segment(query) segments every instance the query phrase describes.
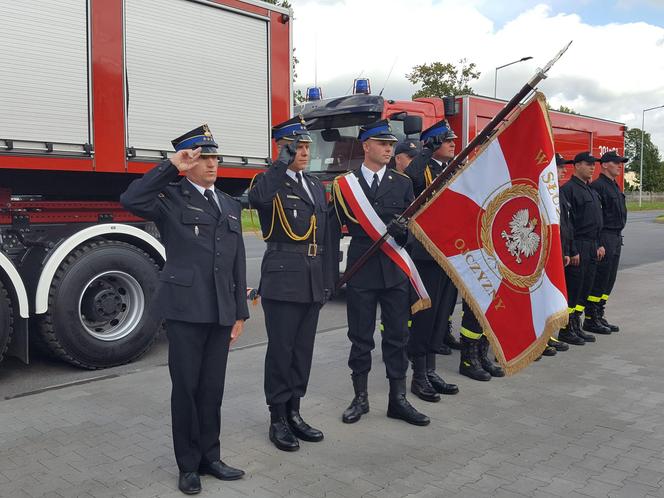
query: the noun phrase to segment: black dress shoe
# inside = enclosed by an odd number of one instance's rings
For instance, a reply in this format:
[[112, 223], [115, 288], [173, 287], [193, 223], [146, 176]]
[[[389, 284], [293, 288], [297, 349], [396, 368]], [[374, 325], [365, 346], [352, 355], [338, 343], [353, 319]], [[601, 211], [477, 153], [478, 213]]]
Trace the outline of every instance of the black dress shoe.
[[222, 461], [217, 461], [210, 464], [201, 465], [198, 472], [203, 475], [211, 475], [216, 478], [221, 480], [228, 481], [240, 479], [245, 473], [244, 471], [227, 465]]
[[198, 472], [180, 472], [179, 474], [178, 487], [181, 492], [192, 495], [197, 494], [201, 492], [201, 484], [200, 477]]
[[547, 345], [543, 351], [542, 354], [544, 356], [555, 356], [557, 353], [557, 351], [555, 347]]
[[429, 381], [433, 387], [438, 393], [446, 395], [454, 395], [458, 393], [459, 389], [456, 384], [448, 383], [434, 371], [427, 371], [427, 374]]
[[319, 430], [312, 427], [304, 421], [298, 411], [290, 411], [287, 417], [287, 421], [294, 435], [299, 439], [310, 442], [318, 442], [324, 440], [324, 434]]
[[293, 433], [285, 418], [280, 418], [277, 420], [273, 420], [270, 425], [269, 430], [269, 439], [279, 450], [291, 452], [299, 450], [299, 442]]

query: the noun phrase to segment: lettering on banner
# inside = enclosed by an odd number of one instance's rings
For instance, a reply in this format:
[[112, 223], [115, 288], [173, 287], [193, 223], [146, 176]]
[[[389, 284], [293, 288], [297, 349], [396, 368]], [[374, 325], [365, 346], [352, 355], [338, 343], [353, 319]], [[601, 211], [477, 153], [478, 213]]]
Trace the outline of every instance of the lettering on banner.
[[548, 163], [547, 157], [543, 150], [541, 149], [540, 149], [536, 156], [535, 161], [538, 166], [540, 166]]
[[[497, 295], [497, 289], [495, 289], [491, 281], [482, 269], [480, 264], [476, 261], [474, 257], [470, 252], [463, 239], [456, 239], [454, 243], [456, 249], [465, 255], [465, 261], [469, 268], [475, 276], [481, 287], [491, 298], [495, 310], [504, 309], [505, 307], [501, 297]], [[497, 267], [495, 258], [491, 258], [495, 268]]]
[[555, 206], [558, 217], [560, 216], [560, 212], [559, 187], [557, 177], [552, 171], [548, 171], [545, 175], [540, 176], [541, 181], [544, 183], [554, 205]]

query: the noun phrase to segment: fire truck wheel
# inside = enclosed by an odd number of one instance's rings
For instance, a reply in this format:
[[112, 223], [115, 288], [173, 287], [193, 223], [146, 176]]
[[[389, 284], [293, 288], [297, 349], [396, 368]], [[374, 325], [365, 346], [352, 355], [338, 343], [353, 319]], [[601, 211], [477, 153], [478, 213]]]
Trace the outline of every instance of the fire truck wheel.
[[11, 337], [13, 326], [13, 311], [11, 301], [1, 281], [0, 283], [0, 361], [2, 361], [4, 355], [11, 341]]
[[80, 246], [69, 255], [57, 270], [50, 288], [48, 310], [41, 318], [40, 332], [51, 353], [61, 359], [80, 367], [91, 369], [105, 368], [126, 363], [136, 359], [146, 352], [157, 338], [160, 328], [160, 321], [151, 311], [152, 298], [158, 286], [158, 267], [154, 260], [143, 250], [125, 242], [100, 240]]

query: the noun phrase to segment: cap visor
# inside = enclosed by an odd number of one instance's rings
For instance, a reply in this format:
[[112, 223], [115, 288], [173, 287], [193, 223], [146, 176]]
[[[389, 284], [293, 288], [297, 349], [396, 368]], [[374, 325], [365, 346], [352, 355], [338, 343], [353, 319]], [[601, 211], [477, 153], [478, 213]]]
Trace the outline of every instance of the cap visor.
[[367, 138], [370, 140], [389, 141], [394, 142], [398, 142], [398, 140], [394, 135], [388, 134], [383, 134], [385, 135], [380, 135], [374, 136]]
[[200, 147], [201, 151], [200, 155], [203, 156], [221, 156], [221, 154], [218, 150], [217, 148], [211, 147]]

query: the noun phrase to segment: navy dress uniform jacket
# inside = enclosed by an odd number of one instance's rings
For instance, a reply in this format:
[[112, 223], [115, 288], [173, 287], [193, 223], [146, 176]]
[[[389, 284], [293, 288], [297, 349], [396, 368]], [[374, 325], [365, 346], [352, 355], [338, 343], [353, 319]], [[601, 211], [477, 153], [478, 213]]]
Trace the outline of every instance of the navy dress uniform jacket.
[[[372, 204], [377, 214], [386, 225], [401, 214], [412, 202], [414, 198], [412, 181], [405, 175], [390, 169], [386, 170], [378, 188], [375, 199], [371, 197], [370, 188], [359, 169], [347, 174], [353, 174], [357, 177], [364, 192]], [[366, 289], [383, 289], [393, 287], [407, 280], [407, 276], [382, 250], [378, 251], [368, 259], [359, 271], [348, 280], [348, 285]], [[351, 268], [354, 264], [373, 244], [372, 240], [360, 225], [347, 218], [337, 199], [330, 217], [332, 224], [337, 225], [332, 228], [331, 233], [338, 237], [341, 229], [341, 225], [346, 225], [351, 239], [347, 257], [347, 270]], [[346, 202], [347, 207], [352, 217], [352, 211]], [[336, 269], [338, 273], [338, 264]]]
[[166, 319], [197, 323], [216, 323], [223, 326], [232, 326], [237, 320], [249, 318], [246, 294], [246, 269], [245, 252], [241, 224], [241, 205], [219, 189], [214, 189], [222, 209], [219, 217], [207, 200], [187, 179], [172, 183], [178, 177], [179, 171], [168, 159], [161, 162], [141, 178], [133, 181], [120, 198], [122, 205], [132, 213], [155, 222], [166, 249], [167, 260], [159, 276], [161, 283], [156, 298], [156, 310]]
[[[264, 237], [270, 235], [267, 240], [268, 246], [262, 261], [259, 294], [268, 299], [301, 303], [324, 302], [325, 298], [324, 289], [332, 289], [331, 275], [326, 276], [324, 261], [327, 227], [327, 206], [324, 187], [318, 179], [304, 172], [303, 178], [307, 183], [313, 197], [313, 201], [299, 183], [286, 174], [287, 164], [277, 161], [267, 171], [256, 178], [255, 184], [249, 193], [249, 202], [257, 209]], [[287, 235], [277, 214], [273, 212], [273, 202], [275, 195], [279, 197], [288, 223], [295, 235], [302, 236], [308, 231], [311, 221], [311, 216], [315, 214], [317, 221], [315, 240], [319, 253], [313, 257], [308, 255], [309, 247], [313, 240], [311, 236], [304, 241], [295, 241]], [[296, 245], [301, 247], [301, 253], [284, 250]], [[272, 225], [272, 234], [268, 233]]]

